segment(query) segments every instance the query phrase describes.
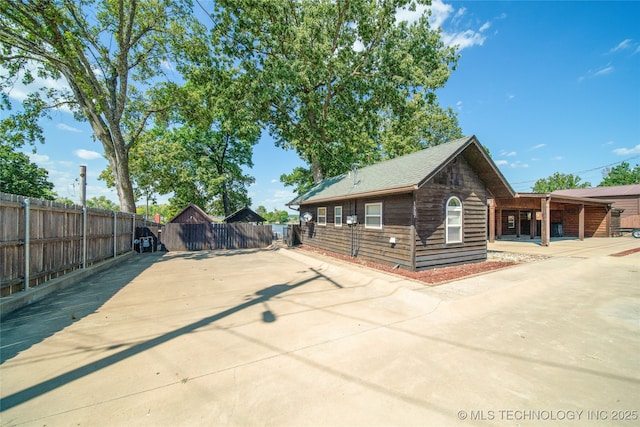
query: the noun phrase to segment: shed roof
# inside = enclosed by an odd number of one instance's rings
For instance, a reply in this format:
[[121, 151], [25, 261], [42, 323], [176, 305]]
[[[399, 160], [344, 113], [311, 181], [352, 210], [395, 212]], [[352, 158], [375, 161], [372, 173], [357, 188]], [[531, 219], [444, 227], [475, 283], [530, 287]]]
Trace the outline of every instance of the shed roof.
[[475, 136], [468, 136], [442, 144], [362, 168], [356, 171], [325, 179], [315, 185], [311, 189], [292, 200], [288, 205], [298, 205], [306, 203], [345, 199], [349, 198], [409, 192], [419, 188], [427, 182], [438, 172], [457, 156], [462, 155], [476, 171], [491, 193], [496, 197], [513, 197], [514, 191], [488, 155]]
[[558, 190], [551, 193], [554, 195], [559, 195], [581, 197], [599, 198], [614, 197], [623, 197], [636, 196], [640, 197], [640, 184], [632, 184], [630, 185], [604, 187], [598, 187], [579, 189], [572, 189]]
[[243, 207], [232, 214], [224, 218], [224, 222], [228, 223], [239, 222], [251, 222], [262, 223], [266, 222], [265, 218], [264, 218], [248, 207]]
[[[212, 223], [215, 221], [199, 207], [195, 204], [191, 203], [178, 213], [168, 222], [171, 223], [177, 222], [180, 223]], [[185, 212], [192, 210], [195, 215], [190, 215], [190, 217], [186, 217]]]

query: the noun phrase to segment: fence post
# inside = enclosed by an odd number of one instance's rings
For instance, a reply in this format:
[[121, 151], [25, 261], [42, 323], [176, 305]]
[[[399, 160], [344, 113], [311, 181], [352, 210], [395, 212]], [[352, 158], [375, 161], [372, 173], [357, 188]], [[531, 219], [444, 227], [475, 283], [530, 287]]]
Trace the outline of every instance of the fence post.
[[115, 210], [113, 213], [114, 220], [113, 225], [113, 233], [114, 237], [113, 244], [113, 257], [115, 258], [117, 255], [117, 213]]
[[30, 199], [26, 198], [24, 201], [24, 210], [25, 208], [24, 217], [24, 291], [29, 291], [30, 275], [30, 210]]
[[86, 270], [87, 256], [87, 217], [86, 192], [86, 168], [85, 164], [80, 166], [81, 188], [81, 193], [83, 212], [83, 225], [82, 258], [82, 268]]
[[132, 227], [131, 246], [131, 251], [134, 252], [135, 252], [135, 229], [136, 213], [132, 214]]

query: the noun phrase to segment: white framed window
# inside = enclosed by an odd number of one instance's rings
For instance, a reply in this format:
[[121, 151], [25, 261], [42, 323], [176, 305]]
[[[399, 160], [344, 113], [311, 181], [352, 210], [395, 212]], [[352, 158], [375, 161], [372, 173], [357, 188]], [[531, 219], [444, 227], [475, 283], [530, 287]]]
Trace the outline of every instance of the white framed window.
[[337, 227], [342, 227], [342, 206], [335, 206], [334, 209], [334, 225]]
[[320, 225], [324, 226], [326, 225], [327, 217], [327, 208], [325, 207], [318, 207], [317, 210], [317, 224]]
[[372, 203], [368, 204], [365, 204], [365, 228], [369, 228], [382, 229], [382, 203]]
[[459, 198], [453, 196], [448, 199], [446, 205], [446, 243], [462, 243], [462, 204]]

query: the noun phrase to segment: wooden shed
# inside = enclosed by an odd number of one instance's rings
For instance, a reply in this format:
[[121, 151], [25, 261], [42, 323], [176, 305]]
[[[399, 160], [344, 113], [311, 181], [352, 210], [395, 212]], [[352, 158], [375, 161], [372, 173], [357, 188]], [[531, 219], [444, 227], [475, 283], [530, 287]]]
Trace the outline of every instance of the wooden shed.
[[199, 207], [195, 204], [191, 203], [172, 218], [168, 223], [195, 224], [209, 224], [215, 221]]
[[235, 223], [240, 222], [247, 223], [262, 224], [267, 221], [264, 218], [248, 207], [245, 207], [238, 210], [232, 214], [223, 219], [225, 223]]
[[475, 136], [470, 136], [389, 160], [322, 181], [290, 202], [288, 206], [298, 206], [301, 216], [301, 240], [303, 244], [379, 263], [413, 271], [458, 264], [482, 261], [487, 259], [487, 199], [497, 197], [506, 198], [515, 196], [513, 190]]

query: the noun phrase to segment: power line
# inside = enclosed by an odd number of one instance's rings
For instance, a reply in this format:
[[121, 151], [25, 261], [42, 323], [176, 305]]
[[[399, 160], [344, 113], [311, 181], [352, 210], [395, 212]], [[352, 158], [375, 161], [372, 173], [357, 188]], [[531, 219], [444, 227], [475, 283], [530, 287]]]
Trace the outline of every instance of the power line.
[[[605, 165], [597, 167], [576, 172], [573, 172], [570, 174], [575, 175], [582, 174], [595, 171], [600, 170], [629, 161], [636, 158], [640, 158], [640, 155], [636, 155], [620, 161]], [[526, 184], [530, 183], [534, 183], [538, 181], [538, 179], [534, 179], [536, 180], [531, 180], [523, 181], [512, 183], [512, 185]]]

